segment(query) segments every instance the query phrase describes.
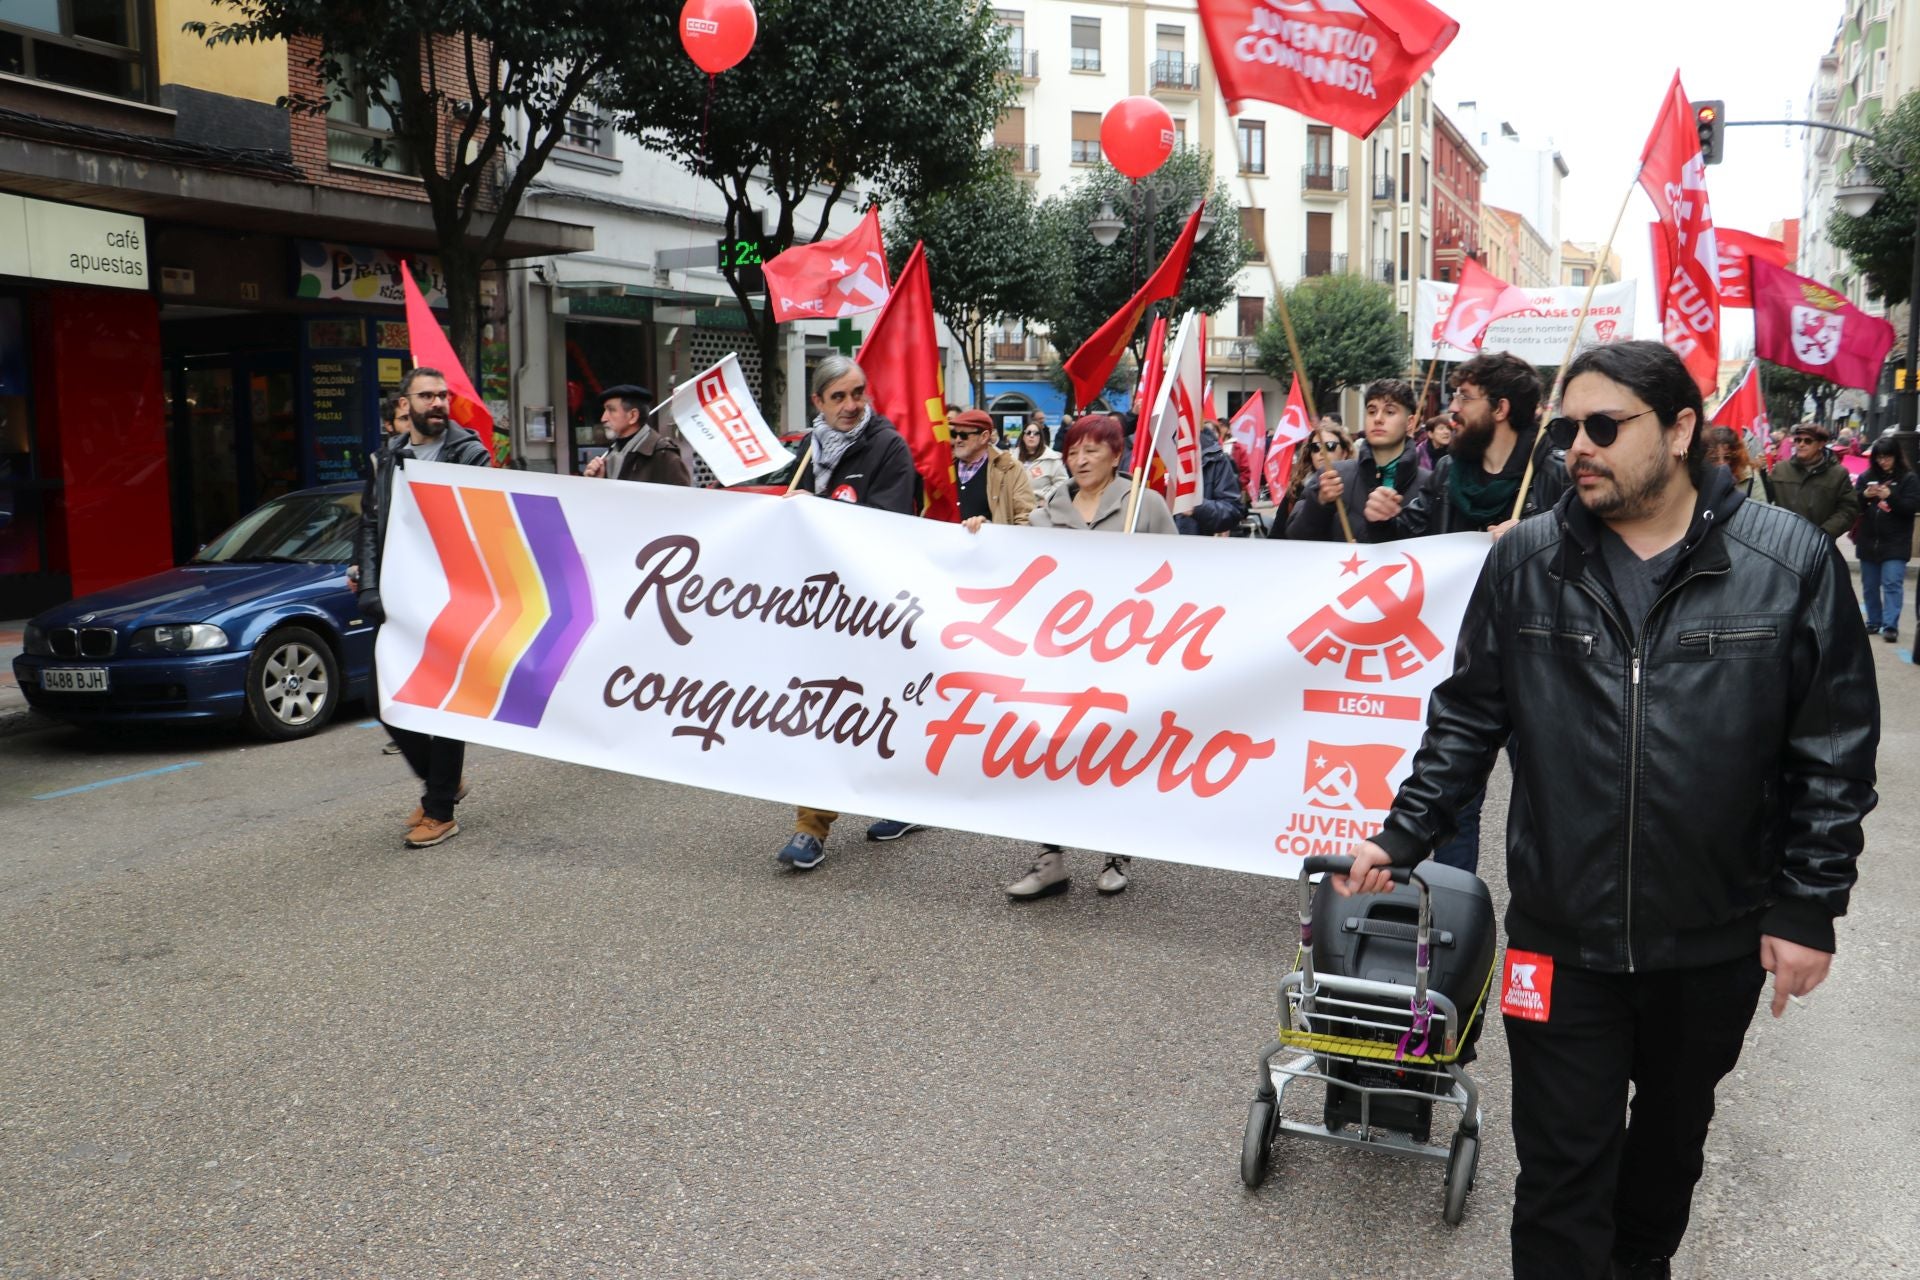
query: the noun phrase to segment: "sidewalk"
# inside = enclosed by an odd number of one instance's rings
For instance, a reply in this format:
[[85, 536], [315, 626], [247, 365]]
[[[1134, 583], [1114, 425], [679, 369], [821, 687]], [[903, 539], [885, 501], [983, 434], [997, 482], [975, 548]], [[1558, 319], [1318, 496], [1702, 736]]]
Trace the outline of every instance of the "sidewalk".
[[21, 652], [25, 622], [19, 621], [0, 621], [0, 737], [45, 725], [50, 723], [30, 709], [17, 686], [12, 669], [12, 659]]

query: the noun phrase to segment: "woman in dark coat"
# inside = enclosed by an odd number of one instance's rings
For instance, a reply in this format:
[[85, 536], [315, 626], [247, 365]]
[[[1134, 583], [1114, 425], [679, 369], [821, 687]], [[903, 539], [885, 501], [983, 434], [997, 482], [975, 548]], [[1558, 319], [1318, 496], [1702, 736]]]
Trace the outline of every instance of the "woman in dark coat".
[[1861, 592], [1866, 611], [1868, 632], [1880, 634], [1889, 643], [1896, 641], [1902, 607], [1906, 565], [1912, 558], [1915, 514], [1920, 513], [1920, 475], [1914, 475], [1895, 442], [1884, 437], [1872, 445], [1868, 470], [1855, 482], [1863, 511], [1853, 532], [1861, 571]]

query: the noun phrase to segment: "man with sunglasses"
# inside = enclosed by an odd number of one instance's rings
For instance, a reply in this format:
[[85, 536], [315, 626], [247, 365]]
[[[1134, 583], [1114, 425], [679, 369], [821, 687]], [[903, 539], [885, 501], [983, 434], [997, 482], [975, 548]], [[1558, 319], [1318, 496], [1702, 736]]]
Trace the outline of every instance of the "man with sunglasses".
[[1792, 430], [1792, 455], [1776, 464], [1770, 473], [1776, 503], [1817, 525], [1836, 543], [1859, 519], [1863, 507], [1850, 474], [1826, 447], [1830, 437], [1827, 427], [1816, 423], [1803, 423]]
[[1454, 673], [1431, 694], [1425, 738], [1379, 835], [1355, 848], [1353, 870], [1334, 885], [1341, 893], [1385, 891], [1388, 865], [1414, 866], [1445, 832], [1455, 809], [1482, 785], [1503, 742], [1517, 741], [1508, 846], [1507, 949], [1501, 1000], [1512, 1065], [1512, 1127], [1520, 1166], [1510, 1236], [1515, 1277], [1667, 1277], [1687, 1224], [1718, 1082], [1734, 1068], [1768, 971], [1775, 1018], [1825, 980], [1872, 807], [1880, 717], [1873, 662], [1846, 566], [1829, 538], [1779, 507], [1745, 501], [1725, 469], [1705, 463], [1702, 399], [1681, 359], [1657, 342], [1629, 342], [1589, 349], [1570, 365], [1563, 412], [1548, 429], [1565, 451], [1575, 488], [1544, 518], [1526, 521], [1495, 544], [1467, 606]]

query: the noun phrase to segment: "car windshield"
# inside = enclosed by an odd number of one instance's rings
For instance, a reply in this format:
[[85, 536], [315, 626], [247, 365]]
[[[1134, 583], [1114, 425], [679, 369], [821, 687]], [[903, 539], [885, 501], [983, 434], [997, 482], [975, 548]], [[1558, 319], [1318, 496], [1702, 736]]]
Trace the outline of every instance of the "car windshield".
[[253, 511], [207, 545], [194, 559], [195, 563], [348, 563], [352, 558], [360, 520], [360, 495], [356, 492], [337, 493], [311, 492], [290, 494], [274, 500]]

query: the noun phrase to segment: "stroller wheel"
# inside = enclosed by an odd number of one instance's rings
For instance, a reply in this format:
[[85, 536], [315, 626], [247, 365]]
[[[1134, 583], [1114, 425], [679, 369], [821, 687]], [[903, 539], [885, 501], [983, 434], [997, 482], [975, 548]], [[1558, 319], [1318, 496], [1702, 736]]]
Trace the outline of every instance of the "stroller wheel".
[[1244, 1136], [1241, 1163], [1241, 1176], [1244, 1184], [1251, 1189], [1257, 1189], [1264, 1181], [1269, 1172], [1276, 1103], [1277, 1099], [1256, 1097], [1250, 1107]]
[[1446, 1170], [1444, 1220], [1450, 1226], [1458, 1226], [1463, 1219], [1466, 1199], [1472, 1188], [1477, 1162], [1479, 1145], [1477, 1135], [1461, 1129], [1454, 1136]]

